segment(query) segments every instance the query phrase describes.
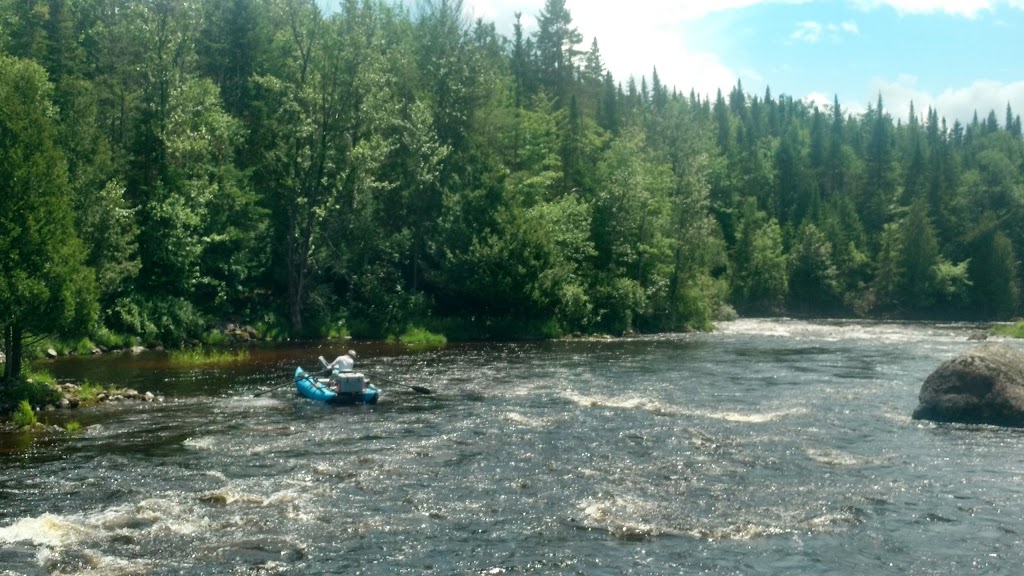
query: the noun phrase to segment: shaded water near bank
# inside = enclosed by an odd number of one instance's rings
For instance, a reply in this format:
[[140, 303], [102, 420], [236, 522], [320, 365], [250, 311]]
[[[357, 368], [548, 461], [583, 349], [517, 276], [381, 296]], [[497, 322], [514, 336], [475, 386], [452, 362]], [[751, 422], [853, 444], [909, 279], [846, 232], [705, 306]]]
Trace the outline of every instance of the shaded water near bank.
[[[115, 384], [164, 395], [159, 403], [120, 403], [66, 413], [84, 426], [79, 433], [0, 438], [0, 574], [884, 574], [1019, 573], [1024, 567], [1024, 431], [991, 427], [938, 425], [910, 420], [921, 383], [941, 362], [976, 344], [966, 341], [974, 326], [743, 320], [722, 324], [717, 333], [525, 344], [465, 344], [417, 354], [383, 346], [360, 346], [359, 368], [385, 391], [378, 406], [326, 407], [298, 398], [290, 386], [255, 397], [255, 393], [289, 382], [291, 370], [339, 350], [315, 345], [256, 350], [245, 364], [208, 368], [171, 369], [162, 355], [65, 359], [46, 366], [61, 379]], [[436, 394], [418, 395], [399, 384], [427, 386]]]

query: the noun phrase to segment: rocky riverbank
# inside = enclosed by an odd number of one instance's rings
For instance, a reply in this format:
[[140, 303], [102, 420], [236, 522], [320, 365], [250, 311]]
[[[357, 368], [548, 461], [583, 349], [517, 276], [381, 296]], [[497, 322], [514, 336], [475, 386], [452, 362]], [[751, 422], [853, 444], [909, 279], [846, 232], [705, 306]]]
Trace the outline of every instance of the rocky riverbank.
[[43, 409], [73, 409], [83, 405], [89, 405], [108, 402], [129, 401], [141, 401], [146, 402], [163, 401], [163, 396], [156, 395], [151, 392], [140, 392], [131, 388], [118, 389], [114, 388], [97, 390], [91, 387], [85, 387], [70, 383], [56, 384], [61, 399], [54, 405], [48, 405]]
[[[52, 413], [58, 411], [69, 410], [106, 403], [127, 401], [148, 402], [161, 402], [165, 399], [161, 396], [148, 391], [142, 392], [128, 388], [105, 388], [89, 384], [81, 385], [70, 383], [60, 383], [51, 385], [54, 393], [55, 400], [43, 406], [28, 405], [37, 416], [48, 412]], [[53, 427], [37, 421], [28, 426], [20, 426], [14, 422], [13, 413], [10, 421], [5, 417], [0, 417], [0, 431], [10, 431], [27, 428], [36, 431], [44, 431], [50, 428], [61, 429], [59, 426]]]
[[[187, 340], [180, 343], [180, 348], [194, 348], [206, 345], [235, 347], [253, 344], [264, 340], [263, 336], [251, 325], [228, 323], [211, 328], [204, 337], [204, 341], [193, 339]], [[88, 345], [85, 349], [59, 349], [54, 346], [48, 347], [43, 353], [46, 358], [53, 359], [63, 356], [115, 354], [121, 353], [138, 354], [149, 351], [165, 351], [165, 346], [162, 342], [155, 341], [144, 344], [119, 347], [110, 347], [99, 344]], [[3, 353], [0, 351], [0, 363], [3, 363]]]

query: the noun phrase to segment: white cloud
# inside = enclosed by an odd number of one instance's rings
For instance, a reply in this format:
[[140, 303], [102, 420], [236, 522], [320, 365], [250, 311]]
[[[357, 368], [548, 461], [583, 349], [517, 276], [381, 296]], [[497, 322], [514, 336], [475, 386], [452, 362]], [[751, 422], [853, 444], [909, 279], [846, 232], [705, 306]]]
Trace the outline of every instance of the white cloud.
[[855, 35], [859, 34], [859, 29], [856, 23], [851, 21], [844, 22], [840, 24], [823, 24], [812, 21], [798, 23], [796, 30], [790, 35], [790, 39], [802, 42], [814, 44], [819, 42], [826, 38], [832, 42], [837, 43], [841, 42], [843, 34], [850, 34]]
[[[687, 20], [693, 15], [693, 6], [708, 4], [694, 2], [684, 3], [645, 1], [635, 0], [630, 10], [611, 10], [597, 2], [576, 2], [576, 6], [570, 6], [574, 22], [585, 37], [584, 47], [589, 47], [591, 40], [596, 37], [607, 68], [618, 81], [625, 82], [630, 77], [651, 79], [653, 69], [656, 68], [661, 82], [667, 86], [688, 93], [691, 88], [703, 95], [713, 95], [719, 88], [734, 85], [738, 75], [722, 63], [716, 55], [689, 45], [687, 40], [693, 37], [687, 33]], [[678, 4], [694, 5], [689, 7]]]
[[806, 103], [817, 106], [822, 109], [833, 105], [833, 98], [826, 95], [820, 92], [813, 92], [802, 98]]
[[[707, 42], [707, 30], [693, 27], [711, 13], [727, 12], [764, 4], [807, 4], [815, 0], [635, 0], [613, 6], [606, 2], [590, 0], [566, 0], [566, 7], [572, 15], [573, 24], [585, 37], [580, 49], [588, 49], [596, 36], [607, 69], [623, 84], [632, 76], [638, 82], [642, 76], [650, 82], [655, 67], [662, 83], [685, 94], [693, 88], [699, 95], [713, 97], [718, 90], [728, 91], [741, 77], [745, 84], [760, 77], [755, 72], [734, 70], [700, 42]], [[530, 34], [536, 29], [535, 17], [544, 9], [545, 0], [464, 0], [464, 7], [470, 16], [494, 22], [499, 33], [512, 37], [515, 12], [520, 12], [525, 33]], [[831, 41], [836, 41], [841, 34], [857, 34], [857, 25], [853, 22], [825, 25], [822, 33]]]
[[824, 27], [820, 23], [811, 21], [798, 23], [796, 30], [790, 36], [791, 39], [803, 42], [812, 43], [816, 43], [820, 41], [824, 31]]
[[[711, 51], [716, 31], [707, 29], [704, 17], [715, 12], [736, 10], [760, 4], [804, 4], [812, 0], [635, 0], [612, 7], [608, 3], [591, 0], [565, 0], [574, 24], [585, 37], [580, 49], [587, 49], [596, 36], [606, 66], [618, 81], [625, 83], [630, 77], [651, 79], [651, 71], [656, 68], [661, 82], [686, 94], [693, 88], [699, 95], [713, 97], [718, 89], [728, 91], [740, 78], [748, 90], [761, 81], [757, 71], [733, 69]], [[1001, 83], [992, 81], [978, 81], [966, 86], [948, 88], [940, 93], [931, 93], [919, 86], [915, 78], [905, 76], [894, 79], [877, 78], [864, 81], [865, 99], [849, 94], [840, 96], [844, 111], [859, 114], [881, 94], [890, 113], [905, 121], [912, 100], [919, 114], [924, 114], [931, 105], [951, 123], [956, 119], [968, 123], [976, 110], [982, 118], [994, 109], [1002, 123], [1007, 101], [1016, 113], [1024, 114], [1024, 82]], [[973, 18], [1002, 5], [1024, 10], [1024, 0], [845, 0], [850, 4], [868, 11], [887, 6], [905, 14], [941, 13]], [[463, 0], [469, 16], [495, 22], [499, 33], [511, 37], [515, 12], [520, 12], [527, 35], [536, 30], [535, 18], [543, 9], [546, 0]], [[794, 41], [812, 42], [838, 41], [861, 32], [856, 21], [847, 20], [838, 23], [806, 22], [799, 24], [791, 37]], [[806, 101], [830, 107], [833, 96], [822, 93], [807, 94]]]
[[919, 14], [942, 13], [970, 18], [974, 18], [984, 11], [991, 11], [1001, 4], [1006, 4], [1012, 8], [1024, 9], [1024, 0], [851, 0], [852, 4], [863, 10], [873, 10], [883, 6], [888, 6], [903, 14]]
[[[681, 21], [698, 20], [712, 13], [728, 11], [764, 4], [805, 4], [814, 0], [722, 0], [708, 1], [698, 0], [682, 1], [660, 0], [634, 0], [628, 5], [632, 8], [642, 7], [642, 11], [657, 15], [658, 20]], [[601, 2], [591, 2], [591, 4], [601, 7]], [[602, 9], [611, 12], [616, 12], [616, 10], [608, 10], [606, 6]], [[625, 10], [621, 12], [629, 12], [632, 10]]]
[[[995, 111], [1001, 125], [1004, 121], [1006, 105], [1009, 103], [1015, 115], [1024, 114], [1024, 81], [1005, 83], [988, 80], [979, 80], [967, 86], [946, 89], [937, 95], [917, 87], [917, 78], [905, 74], [895, 80], [873, 79], [871, 83], [872, 93], [876, 95], [882, 94], [883, 104], [892, 116], [906, 121], [909, 117], [909, 108], [912, 101], [917, 116], [923, 116], [930, 107], [936, 109], [940, 117], [944, 117], [950, 125], [957, 119], [963, 124], [969, 123], [976, 112], [983, 120], [991, 111]], [[870, 102], [874, 105], [875, 99]]]

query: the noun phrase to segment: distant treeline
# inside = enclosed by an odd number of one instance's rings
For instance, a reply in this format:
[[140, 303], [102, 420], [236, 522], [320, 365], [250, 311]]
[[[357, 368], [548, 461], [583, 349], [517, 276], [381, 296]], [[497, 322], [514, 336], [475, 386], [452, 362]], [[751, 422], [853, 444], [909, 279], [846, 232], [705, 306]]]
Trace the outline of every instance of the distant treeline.
[[511, 39], [497, 33], [493, 23], [467, 20], [460, 0], [426, 0], [412, 9], [375, 0], [343, 0], [336, 13], [325, 14], [310, 0], [0, 0], [0, 180], [0, 320], [8, 351], [24, 335], [102, 328], [174, 344], [202, 332], [212, 319], [262, 323], [301, 337], [341, 328], [358, 337], [382, 337], [418, 325], [458, 337], [493, 338], [705, 329], [721, 313], [1007, 319], [1018, 313], [1021, 281], [1017, 252], [1024, 241], [1024, 148], [1020, 118], [1008, 109], [950, 125], [933, 108], [893, 119], [880, 98], [861, 115], [784, 96], [746, 94], [740, 85], [711, 97], [669, 89], [658, 77], [618, 80], [605, 69], [596, 39], [587, 47], [562, 0], [548, 0], [531, 34], [517, 24]]

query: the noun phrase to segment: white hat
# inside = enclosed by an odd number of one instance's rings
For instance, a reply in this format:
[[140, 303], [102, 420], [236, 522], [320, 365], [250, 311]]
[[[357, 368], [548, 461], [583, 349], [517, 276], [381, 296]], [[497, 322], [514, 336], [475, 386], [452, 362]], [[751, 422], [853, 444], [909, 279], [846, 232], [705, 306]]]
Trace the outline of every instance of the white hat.
[[347, 353], [350, 357], [355, 358], [356, 358], [357, 355], [355, 351], [353, 350], [349, 350]]

